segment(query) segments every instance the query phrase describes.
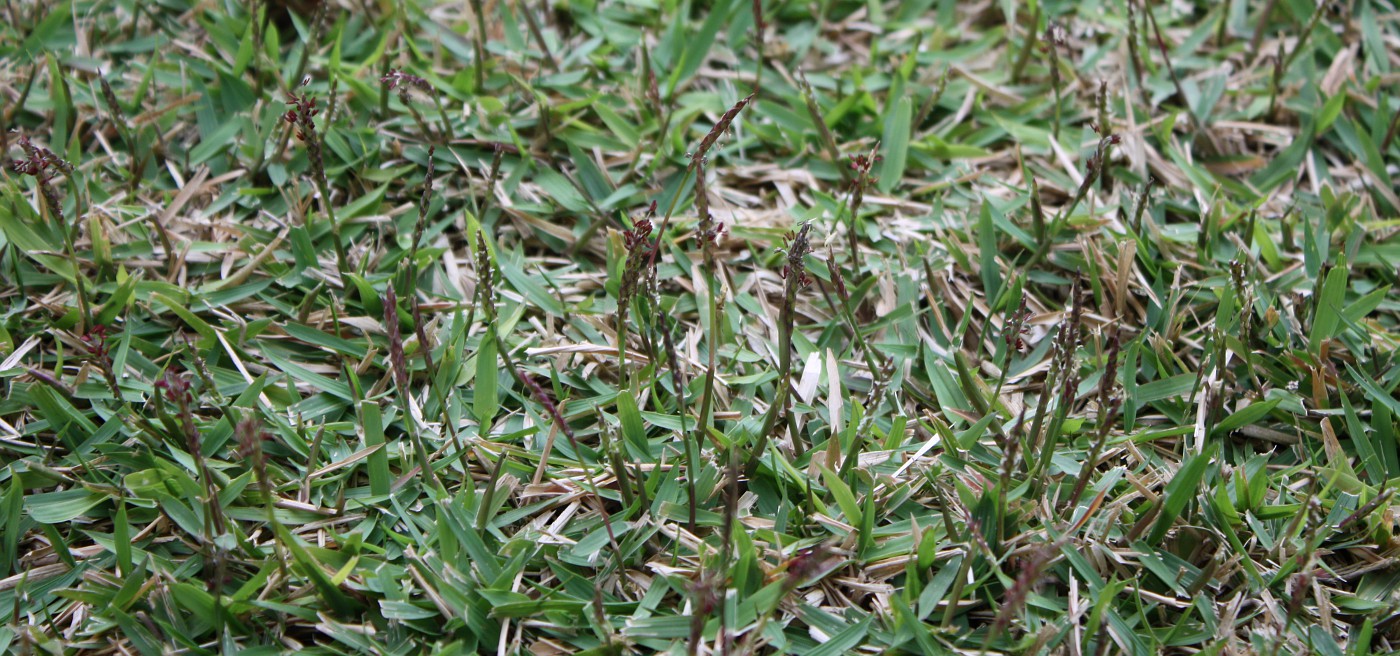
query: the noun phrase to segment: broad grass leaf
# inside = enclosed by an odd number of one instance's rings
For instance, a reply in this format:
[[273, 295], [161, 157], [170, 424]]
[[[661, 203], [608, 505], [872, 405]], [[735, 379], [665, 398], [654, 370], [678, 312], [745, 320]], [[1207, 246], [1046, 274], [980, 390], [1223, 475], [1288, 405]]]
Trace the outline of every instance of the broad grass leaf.
[[1161, 509], [1147, 540], [1151, 544], [1160, 543], [1182, 512], [1195, 497], [1199, 485], [1216, 452], [1216, 443], [1211, 443], [1204, 452], [1187, 457], [1164, 491], [1160, 501]]
[[893, 112], [887, 112], [882, 140], [883, 145], [881, 166], [879, 170], [878, 189], [883, 193], [887, 193], [895, 187], [904, 176], [911, 134], [912, 102], [909, 97], [903, 96], [894, 103]]
[[24, 498], [24, 505], [33, 520], [43, 524], [58, 524], [68, 522], [81, 516], [107, 499], [107, 495], [91, 491], [83, 488], [53, 492], [30, 494]]

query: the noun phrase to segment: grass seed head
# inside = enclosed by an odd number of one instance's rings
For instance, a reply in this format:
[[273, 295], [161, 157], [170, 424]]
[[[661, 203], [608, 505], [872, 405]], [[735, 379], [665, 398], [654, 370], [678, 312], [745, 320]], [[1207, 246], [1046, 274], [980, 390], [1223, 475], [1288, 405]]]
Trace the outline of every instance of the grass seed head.
[[789, 232], [786, 236], [787, 244], [785, 249], [787, 263], [780, 272], [780, 276], [789, 283], [789, 303], [792, 295], [797, 289], [804, 288], [810, 285], [812, 279], [807, 275], [804, 257], [811, 252], [810, 235], [810, 222], [805, 222], [796, 232]]
[[705, 157], [707, 151], [729, 127], [732, 122], [748, 103], [756, 96], [752, 93], [740, 100], [727, 111], [705, 137], [691, 158], [693, 162], [697, 162]]
[[62, 218], [62, 202], [57, 189], [52, 183], [56, 175], [55, 171], [67, 174], [74, 170], [73, 165], [46, 148], [34, 145], [26, 135], [20, 135], [17, 142], [25, 154], [25, 158], [12, 161], [12, 170], [19, 174], [34, 177], [52, 217]]
[[380, 82], [389, 90], [398, 90], [401, 98], [406, 102], [408, 97], [408, 93], [411, 88], [416, 88], [426, 93], [432, 93], [433, 89], [429, 82], [423, 78], [403, 71], [399, 69], [392, 69], [380, 78]]
[[179, 425], [185, 437], [190, 454], [198, 458], [202, 455], [200, 435], [194, 423], [192, 405], [194, 401], [190, 380], [187, 374], [167, 369], [163, 377], [154, 384], [154, 388], [164, 397], [165, 401], [174, 405]]
[[383, 302], [385, 327], [388, 335], [389, 362], [395, 382], [400, 392], [404, 394], [408, 393], [409, 382], [397, 307], [398, 303], [397, 296], [392, 284], [386, 286]]

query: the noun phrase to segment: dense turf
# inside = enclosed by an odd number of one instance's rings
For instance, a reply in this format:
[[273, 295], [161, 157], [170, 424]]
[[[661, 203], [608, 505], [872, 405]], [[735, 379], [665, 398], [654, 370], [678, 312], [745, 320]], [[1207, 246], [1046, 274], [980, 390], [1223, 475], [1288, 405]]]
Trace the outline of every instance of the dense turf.
[[526, 2], [76, 0], [6, 3], [0, 37], [4, 170], [0, 175], [0, 649], [24, 653], [665, 653], [1363, 654], [1400, 645], [1400, 554], [1393, 493], [1400, 475], [1399, 186], [1400, 14], [1391, 0], [1190, 3], [672, 0]]

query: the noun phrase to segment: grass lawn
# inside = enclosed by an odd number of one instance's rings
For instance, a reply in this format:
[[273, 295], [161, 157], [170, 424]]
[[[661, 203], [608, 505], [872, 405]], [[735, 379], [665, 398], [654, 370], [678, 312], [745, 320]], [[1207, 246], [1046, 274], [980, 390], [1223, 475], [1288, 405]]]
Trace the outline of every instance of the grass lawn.
[[1400, 291], [1400, 12], [1393, 0], [1068, 1], [600, 0], [18, 0], [0, 10], [0, 653], [33, 654], [1071, 654], [1374, 654], [1400, 649]]

